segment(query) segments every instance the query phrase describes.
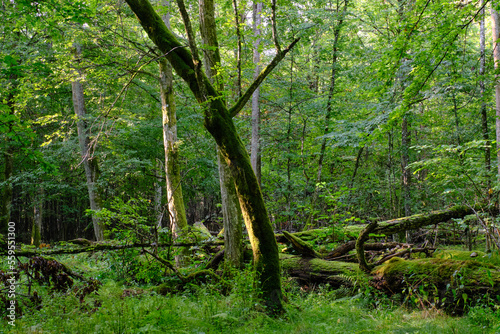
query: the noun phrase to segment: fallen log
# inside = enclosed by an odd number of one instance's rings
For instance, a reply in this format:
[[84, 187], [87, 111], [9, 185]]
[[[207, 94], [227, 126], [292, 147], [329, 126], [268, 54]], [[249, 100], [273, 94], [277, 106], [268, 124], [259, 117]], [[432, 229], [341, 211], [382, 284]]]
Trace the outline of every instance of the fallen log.
[[468, 308], [477, 304], [484, 305], [491, 303], [499, 304], [497, 297], [500, 293], [500, 268], [487, 263], [482, 263], [475, 260], [461, 260], [430, 258], [422, 259], [405, 260], [395, 257], [375, 269], [372, 273], [375, 277], [371, 280], [370, 285], [390, 295], [399, 295], [402, 303], [410, 301], [423, 308], [432, 307], [443, 308], [449, 313], [461, 315]]
[[[50, 249], [46, 248], [40, 249], [23, 249], [25, 250], [17, 249], [14, 255], [24, 257], [43, 256], [47, 256], [65, 254], [75, 254], [88, 252], [105, 251], [119, 250], [135, 248], [155, 248], [178, 247], [205, 246], [209, 245], [214, 246], [224, 245], [222, 240], [215, 240], [215, 241], [192, 243], [163, 243], [159, 244], [151, 243], [133, 243], [127, 244], [105, 243], [100, 243], [94, 242], [87, 246], [81, 247], [72, 247], [74, 246]], [[7, 247], [0, 249], [0, 255], [7, 255]]]
[[328, 283], [334, 289], [342, 287], [352, 287], [357, 284], [368, 284], [369, 276], [360, 270], [358, 264], [354, 263], [331, 261], [315, 258], [303, 258], [299, 256], [280, 254], [280, 261], [282, 269], [292, 277], [298, 280], [300, 284], [305, 285], [325, 284]]
[[[335, 259], [345, 255], [351, 251], [355, 249], [356, 240], [352, 240], [339, 246], [339, 247], [327, 254], [324, 258], [325, 260], [329, 260], [331, 261]], [[409, 247], [410, 245], [405, 243], [393, 242], [378, 242], [376, 243], [368, 243], [364, 244], [365, 250], [381, 250], [392, 249], [398, 247]]]
[[356, 242], [356, 249], [359, 263], [361, 268], [366, 271], [370, 270], [371, 266], [366, 262], [364, 252], [364, 244], [370, 233], [389, 235], [406, 231], [418, 229], [425, 226], [432, 225], [436, 225], [442, 222], [452, 219], [462, 218], [471, 214], [476, 214], [481, 209], [477, 209], [467, 206], [455, 206], [446, 210], [433, 211], [427, 214], [419, 214], [387, 221], [378, 223], [369, 223], [360, 234]]
[[317, 252], [313, 249], [313, 247], [299, 237], [295, 235], [293, 235], [285, 231], [284, 230], [284, 235], [288, 241], [292, 244], [292, 246], [297, 252], [306, 257], [310, 257], [321, 258], [322, 256]]
[[468, 215], [474, 214], [476, 210], [480, 212], [480, 208], [475, 209], [467, 206], [456, 206], [443, 210], [433, 211], [429, 213], [419, 214], [381, 222], [379, 222], [377, 227], [371, 233], [377, 234], [392, 235], [401, 232], [418, 229], [429, 225], [433, 225], [448, 221], [452, 219], [462, 218]]

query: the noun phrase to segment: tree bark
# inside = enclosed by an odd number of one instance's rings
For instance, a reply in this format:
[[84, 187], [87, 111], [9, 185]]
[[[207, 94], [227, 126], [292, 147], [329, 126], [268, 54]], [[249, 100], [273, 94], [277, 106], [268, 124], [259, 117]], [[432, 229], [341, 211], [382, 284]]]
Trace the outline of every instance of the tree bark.
[[221, 199], [223, 218], [225, 256], [225, 262], [230, 266], [238, 268], [242, 267], [243, 263], [243, 227], [244, 222], [233, 179], [231, 175], [231, 172], [219, 148], [217, 149], [217, 153], [221, 194]]
[[[251, 162], [260, 186], [261, 183], [261, 160], [260, 137], [260, 106], [259, 102], [260, 90], [258, 87], [253, 93], [252, 98], [252, 125], [251, 148]], [[255, 39], [253, 45], [254, 81], [260, 73], [260, 52], [259, 50], [261, 42], [261, 31], [260, 27], [261, 23], [261, 14], [263, 6], [261, 2], [254, 2], [253, 7], [253, 25], [254, 37]]]
[[4, 169], [2, 175], [2, 180], [4, 184], [1, 191], [0, 221], [0, 234], [7, 234], [8, 228], [8, 224], [10, 220], [12, 199], [13, 191], [12, 183], [11, 179], [13, 171], [13, 161], [14, 149], [7, 143], [8, 146], [6, 150], [3, 155], [4, 157]]
[[[183, 231], [188, 227], [182, 191], [178, 144], [177, 129], [175, 98], [173, 87], [173, 77], [172, 68], [166, 59], [162, 57], [159, 62], [161, 102], [163, 129], [163, 140], [165, 155], [166, 188], [170, 226], [174, 240], [182, 236]], [[163, 17], [163, 22], [170, 27], [169, 13]], [[177, 256], [176, 261], [178, 265], [182, 264], [182, 258]]]
[[[404, 216], [407, 217], [411, 215], [411, 191], [410, 187], [411, 177], [411, 172], [408, 167], [409, 163], [410, 132], [408, 129], [408, 121], [409, 115], [407, 111], [403, 116], [402, 122], [401, 141], [401, 157], [402, 179], [403, 204], [404, 210]], [[411, 242], [411, 234], [409, 231], [405, 231], [406, 237], [406, 242]]]
[[126, 0], [130, 7], [138, 17], [140, 23], [151, 39], [166, 56], [179, 76], [186, 82], [200, 104], [204, 106], [204, 124], [206, 128], [216, 141], [235, 181], [235, 186], [252, 247], [256, 275], [255, 280], [256, 285], [270, 312], [279, 313], [283, 312], [280, 268], [277, 245], [258, 182], [252, 167], [245, 147], [237, 133], [230, 113], [226, 106], [224, 99], [214, 88], [195, 62], [197, 57], [183, 47], [161, 20], [147, 0]]
[[[229, 168], [219, 148], [217, 148], [217, 156], [222, 203], [225, 253], [225, 263], [231, 266], [238, 268], [243, 265], [243, 242], [242, 227], [244, 222], [235, 188], [234, 182]], [[214, 2], [211, 0], [199, 0], [200, 20], [201, 33], [204, 46], [203, 50], [205, 66], [208, 78], [211, 82], [215, 86], [219, 93], [223, 91], [224, 87], [217, 69], [221, 62], [216, 32], [215, 11]]]
[[[493, 50], [494, 66], [495, 70], [498, 70], [500, 63], [500, 46], [498, 45], [498, 41], [500, 37], [500, 20], [499, 13], [494, 9], [498, 1], [492, 1], [491, 4], [492, 31], [493, 41]], [[497, 163], [498, 167], [496, 176], [500, 178], [500, 82], [497, 74], [495, 78], [495, 90], [496, 112], [496, 129]]]
[[480, 66], [479, 71], [480, 79], [479, 83], [480, 87], [481, 111], [481, 120], [483, 139], [485, 142], [484, 154], [484, 158], [486, 174], [486, 191], [488, 199], [492, 196], [490, 195], [491, 183], [490, 175], [491, 171], [491, 154], [490, 149], [491, 143], [489, 139], [489, 135], [487, 113], [487, 109], [485, 99], [485, 84], [484, 80], [485, 70], [485, 19], [484, 0], [480, 0], [480, 5], [481, 9], [480, 16]]
[[[75, 65], [75, 71], [77, 76], [72, 83], [72, 94], [74, 110], [77, 117], [77, 123], [78, 137], [80, 148], [80, 152], [85, 171], [90, 204], [90, 208], [94, 212], [101, 210], [100, 197], [96, 188], [96, 184], [99, 174], [97, 159], [92, 157], [92, 153], [90, 150], [90, 141], [88, 128], [86, 120], [86, 114], [83, 87], [81, 82], [82, 74], [81, 70]], [[104, 227], [101, 222], [99, 217], [92, 213], [92, 218], [95, 236], [97, 241], [101, 241], [104, 240]], [[75, 59], [76, 63], [79, 63], [81, 55], [81, 46], [77, 43], [75, 43]]]
[[41, 242], [42, 225], [43, 209], [43, 195], [44, 193], [43, 188], [39, 188], [37, 196], [35, 195], [33, 207], [34, 209], [34, 214], [32, 227], [31, 238], [31, 244], [38, 248]]

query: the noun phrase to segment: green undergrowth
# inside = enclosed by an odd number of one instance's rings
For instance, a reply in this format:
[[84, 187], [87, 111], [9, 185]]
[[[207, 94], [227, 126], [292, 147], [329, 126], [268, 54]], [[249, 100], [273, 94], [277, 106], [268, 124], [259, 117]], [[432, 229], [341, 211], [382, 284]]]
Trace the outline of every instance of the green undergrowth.
[[[346, 294], [341, 294], [326, 285], [306, 290], [289, 277], [283, 277], [283, 287], [286, 299], [286, 314], [275, 319], [267, 316], [263, 305], [257, 300], [249, 268], [224, 274], [224, 281], [229, 283], [230, 288], [209, 278], [205, 282], [189, 283], [181, 290], [169, 292], [165, 295], [159, 294], [158, 286], [176, 279], [172, 276], [164, 276], [160, 279], [146, 280], [141, 278], [154, 270], [153, 263], [147, 271], [137, 273], [131, 264], [137, 254], [125, 251], [122, 258], [116, 254], [82, 254], [61, 256], [56, 258], [75, 272], [100, 280], [103, 284], [97, 292], [86, 295], [83, 301], [72, 291], [53, 292], [49, 287], [35, 284], [30, 288], [37, 291], [42, 302], [32, 307], [23, 306], [22, 315], [18, 314], [13, 328], [6, 318], [0, 319], [0, 333], [201, 333], [386, 333], [500, 333], [500, 310], [480, 304], [469, 309], [467, 315], [460, 317], [451, 316], [442, 311], [432, 307], [421, 309], [405, 305], [376, 291], [361, 279], [357, 267], [350, 264], [342, 264], [339, 268], [339, 275], [355, 278], [358, 283]], [[149, 263], [142, 256], [137, 264]], [[19, 286], [19, 292], [28, 293]], [[455, 257], [466, 255], [456, 253]]]
[[112, 264], [108, 257], [82, 255], [60, 257], [59, 260], [76, 271], [90, 273], [95, 277], [103, 277], [103, 285], [98, 292], [86, 296], [83, 303], [73, 293], [52, 293], [42, 286], [33, 286], [40, 294], [43, 302], [36, 308], [24, 308], [22, 316], [18, 316], [13, 327], [8, 324], [6, 319], [0, 319], [0, 333], [193, 333], [374, 333], [496, 333], [500, 331], [500, 311], [480, 306], [471, 308], [468, 315], [463, 317], [453, 317], [435, 309], [418, 310], [414, 308], [406, 308], [369, 288], [358, 288], [348, 297], [339, 298], [339, 294], [327, 287], [317, 287], [313, 290], [305, 290], [288, 277], [283, 277], [283, 285], [286, 298], [286, 314], [277, 318], [267, 316], [264, 308], [255, 297], [251, 272], [247, 269], [232, 273], [224, 279], [231, 282], [230, 291], [221, 289], [221, 285], [214, 281], [187, 285], [183, 290], [163, 296], [155, 292], [156, 286], [118, 280], [120, 273], [110, 273], [104, 274]]
[[303, 293], [296, 289], [288, 292], [287, 314], [280, 318], [271, 318], [265, 315], [260, 306], [252, 297], [247, 286], [239, 286], [237, 281], [235, 291], [226, 296], [221, 295], [206, 286], [196, 287], [182, 294], [163, 296], [135, 288], [136, 293], [125, 296], [123, 288], [110, 281], [101, 290], [100, 295], [95, 298], [103, 304], [96, 310], [81, 309], [77, 301], [68, 296], [60, 296], [56, 299], [46, 301], [43, 308], [25, 315], [16, 321], [16, 327], [12, 328], [4, 322], [0, 323], [0, 333], [212, 333], [494, 333], [500, 330], [499, 314], [488, 309], [474, 308], [466, 318], [451, 317], [437, 311], [423, 311], [407, 310], [387, 304], [374, 307], [374, 301], [362, 294], [342, 299], [334, 299], [329, 291], [321, 289], [308, 293]]

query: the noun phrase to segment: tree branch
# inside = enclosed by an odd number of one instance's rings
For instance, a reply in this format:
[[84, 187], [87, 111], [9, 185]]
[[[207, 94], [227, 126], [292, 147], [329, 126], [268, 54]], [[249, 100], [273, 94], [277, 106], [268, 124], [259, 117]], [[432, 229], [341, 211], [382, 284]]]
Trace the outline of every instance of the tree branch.
[[241, 110], [252, 96], [253, 92], [257, 89], [264, 80], [279, 63], [285, 56], [297, 43], [300, 39], [300, 37], [294, 40], [287, 48], [280, 52], [276, 54], [272, 61], [265, 68], [248, 88], [245, 92], [232, 108], [229, 109], [229, 112], [232, 117], [236, 116]]

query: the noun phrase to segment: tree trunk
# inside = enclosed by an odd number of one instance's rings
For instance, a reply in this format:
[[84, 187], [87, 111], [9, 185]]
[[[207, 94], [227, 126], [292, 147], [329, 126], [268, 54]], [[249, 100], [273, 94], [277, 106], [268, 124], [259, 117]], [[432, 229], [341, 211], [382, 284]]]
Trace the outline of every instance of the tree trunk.
[[[173, 87], [173, 75], [171, 66], [166, 59], [162, 57], [159, 61], [160, 82], [160, 86], [163, 126], [163, 140], [165, 155], [166, 188], [170, 226], [174, 240], [181, 236], [183, 232], [188, 226], [183, 198], [178, 148], [177, 125], [175, 99]], [[164, 23], [169, 27], [169, 16], [168, 14], [163, 17]], [[176, 257], [176, 264], [182, 265], [182, 257]]]
[[[96, 158], [92, 157], [92, 153], [90, 150], [90, 144], [89, 133], [87, 124], [83, 88], [81, 81], [82, 73], [80, 69], [75, 66], [75, 71], [77, 76], [72, 83], [72, 95], [74, 108], [77, 119], [78, 138], [80, 147], [80, 152], [85, 171], [90, 204], [90, 208], [94, 212], [101, 210], [100, 198], [96, 188], [96, 184], [99, 174], [98, 166]], [[92, 218], [95, 236], [97, 241], [101, 241], [104, 240], [104, 227], [98, 217], [92, 212]], [[79, 63], [81, 55], [81, 46], [75, 42], [75, 57], [76, 63]]]
[[156, 159], [154, 163], [155, 168], [154, 169], [154, 175], [155, 179], [154, 186], [154, 211], [156, 215], [156, 225], [158, 229], [162, 228], [163, 212], [162, 208], [163, 186], [162, 187], [163, 182], [162, 177], [160, 172], [163, 167], [163, 165], [160, 160]]
[[43, 188], [39, 188], [37, 196], [35, 195], [33, 207], [34, 209], [34, 214], [32, 227], [31, 238], [31, 244], [38, 248], [41, 242], [42, 227], [43, 207], [43, 195], [44, 193]]
[[244, 222], [233, 179], [231, 175], [231, 172], [219, 148], [217, 150], [221, 194], [223, 217], [224, 238], [225, 256], [224, 254], [225, 261], [228, 265], [238, 268], [242, 267], [243, 263], [243, 227]]
[[240, 98], [242, 94], [241, 89], [241, 77], [242, 71], [241, 66], [242, 44], [241, 39], [242, 41], [240, 26], [240, 16], [237, 4], [237, 0], [232, 1], [233, 5], [234, 15], [236, 28], [237, 42], [237, 48], [235, 52], [236, 58], [237, 69], [236, 84], [236, 100]]
[[481, 0], [480, 5], [481, 9], [480, 16], [480, 67], [479, 71], [480, 79], [479, 83], [480, 87], [481, 111], [481, 120], [483, 139], [485, 142], [485, 147], [484, 151], [486, 176], [486, 191], [489, 200], [490, 199], [491, 179], [490, 181], [491, 165], [491, 160], [490, 145], [487, 115], [487, 109], [485, 99], [485, 84], [484, 80], [485, 70], [485, 19], [484, 0]]
[[[261, 183], [261, 160], [260, 137], [260, 106], [259, 102], [260, 90], [258, 87], [252, 95], [252, 125], [251, 150], [251, 162], [260, 186]], [[261, 14], [263, 6], [261, 2], [253, 3], [253, 25], [254, 37], [255, 39], [253, 45], [254, 81], [260, 73], [260, 52], [259, 50], [261, 42]]]
[[[500, 63], [500, 46], [498, 45], [498, 41], [500, 37], [500, 18], [498, 13], [495, 9], [497, 2], [492, 0], [491, 7], [492, 28], [493, 42], [493, 46], [494, 66], [495, 70], [498, 70]], [[495, 81], [495, 90], [496, 112], [496, 126], [497, 158], [497, 162], [498, 167], [497, 172], [497, 177], [500, 177], [500, 82], [497, 74]]]
[[249, 156], [242, 141], [238, 135], [230, 113], [226, 106], [224, 99], [213, 87], [204, 73], [200, 70], [197, 61], [197, 55], [190, 52], [183, 47], [161, 20], [147, 0], [126, 0], [130, 7], [138, 17], [140, 23], [151, 39], [166, 56], [179, 76], [186, 82], [200, 104], [204, 106], [204, 125], [214, 138], [219, 147], [224, 158], [228, 164], [235, 182], [235, 186], [252, 247], [256, 274], [255, 283], [271, 314], [283, 312], [280, 268], [277, 245], [258, 182], [250, 162]]
[[[225, 260], [226, 264], [239, 268], [243, 265], [243, 237], [242, 232], [243, 218], [234, 183], [230, 170], [219, 148], [217, 148], [217, 157], [220, 183], [223, 217], [224, 238], [225, 250]], [[208, 78], [220, 93], [224, 89], [220, 75], [216, 70], [221, 63], [216, 32], [215, 11], [214, 2], [211, 0], [199, 0], [200, 20], [201, 32], [203, 43], [206, 47], [204, 51], [204, 62]]]
[[8, 224], [10, 220], [11, 207], [13, 191], [12, 182], [10, 179], [12, 175], [13, 171], [13, 157], [14, 151], [12, 147], [8, 146], [8, 147], [4, 153], [4, 169], [2, 175], [2, 181], [6, 184], [2, 187], [1, 194], [0, 221], [0, 234], [7, 234], [8, 228]]
[[[403, 198], [404, 216], [407, 217], [411, 215], [411, 191], [410, 187], [411, 173], [410, 169], [408, 168], [409, 162], [410, 133], [408, 129], [408, 111], [403, 116], [402, 122], [401, 149], [402, 153], [401, 157], [402, 175], [402, 186]], [[411, 233], [408, 231], [406, 231], [406, 241], [411, 243]]]

